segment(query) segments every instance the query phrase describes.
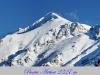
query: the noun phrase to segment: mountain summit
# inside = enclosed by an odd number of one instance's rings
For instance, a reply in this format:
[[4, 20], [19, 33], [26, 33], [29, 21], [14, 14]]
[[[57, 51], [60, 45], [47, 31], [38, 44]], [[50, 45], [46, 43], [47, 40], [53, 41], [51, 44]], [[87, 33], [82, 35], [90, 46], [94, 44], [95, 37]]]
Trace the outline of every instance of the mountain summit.
[[12, 34], [9, 34], [4, 37], [5, 38], [0, 39], [0, 66], [23, 66], [27, 67], [32, 66], [99, 66], [100, 64], [100, 26], [96, 26], [92, 27], [86, 24], [82, 24], [77, 22], [72, 22], [62, 17], [55, 13], [49, 12], [51, 13], [49, 13], [32, 24], [32, 25], [25, 28], [18, 28], [20, 29]]

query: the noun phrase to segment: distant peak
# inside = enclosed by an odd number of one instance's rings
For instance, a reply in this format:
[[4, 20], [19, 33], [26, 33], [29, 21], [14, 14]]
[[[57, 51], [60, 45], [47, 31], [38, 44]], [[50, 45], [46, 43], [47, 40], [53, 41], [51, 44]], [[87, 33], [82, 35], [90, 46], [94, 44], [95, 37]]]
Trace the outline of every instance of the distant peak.
[[39, 19], [39, 20], [34, 23], [33, 24], [33, 25], [37, 24], [41, 24], [39, 25], [46, 23], [48, 21], [53, 20], [51, 19], [56, 19], [61, 18], [58, 14], [53, 12], [50, 12], [48, 13], [43, 17]]
[[52, 15], [59, 16], [57, 13], [53, 12], [49, 12], [49, 13], [46, 14], [48, 15]]
[[57, 13], [53, 12], [49, 12], [49, 14], [48, 12], [46, 16], [45, 14], [45, 17], [52, 18], [54, 18], [55, 19], [60, 17]]

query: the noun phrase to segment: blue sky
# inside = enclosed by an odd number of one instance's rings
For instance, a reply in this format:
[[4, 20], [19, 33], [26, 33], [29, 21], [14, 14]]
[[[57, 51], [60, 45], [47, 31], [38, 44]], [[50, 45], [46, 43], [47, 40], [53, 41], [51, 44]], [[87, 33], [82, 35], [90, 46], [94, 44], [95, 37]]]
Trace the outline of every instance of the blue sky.
[[49, 12], [55, 12], [68, 19], [74, 21], [78, 21], [84, 23], [96, 25], [94, 24], [100, 24], [100, 0], [0, 0], [0, 36], [3, 35], [4, 35], [10, 32], [14, 32], [16, 30], [20, 27], [25, 27], [32, 24], [32, 23], [40, 18]]

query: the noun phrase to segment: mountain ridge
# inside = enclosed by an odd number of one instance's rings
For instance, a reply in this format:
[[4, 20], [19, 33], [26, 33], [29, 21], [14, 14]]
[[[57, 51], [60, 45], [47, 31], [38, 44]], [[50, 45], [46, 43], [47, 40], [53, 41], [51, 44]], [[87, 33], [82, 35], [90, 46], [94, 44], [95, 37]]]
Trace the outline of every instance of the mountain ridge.
[[[100, 36], [100, 27], [92, 27], [88, 25], [84, 24], [81, 24], [77, 22], [72, 22], [64, 18], [59, 16], [58, 14], [50, 12], [51, 13], [49, 13], [32, 24], [32, 26], [29, 26], [25, 28], [18, 28], [20, 29], [16, 32], [12, 34], [10, 34], [6, 36], [2, 39], [0, 41], [0, 66], [69, 66], [67, 65], [74, 66], [82, 66], [82, 64], [84, 64], [81, 59], [85, 58], [84, 57], [88, 58], [88, 63], [84, 65], [85, 66], [90, 64], [90, 66], [94, 64], [95, 65], [94, 63], [91, 63], [92, 58], [93, 58], [98, 55], [100, 53], [96, 53], [100, 49], [99, 44], [100, 46], [100, 42], [95, 42], [99, 40]], [[91, 58], [88, 57], [88, 55], [92, 53], [95, 52], [95, 55], [95, 56], [91, 56]], [[79, 62], [81, 63], [78, 63]]]

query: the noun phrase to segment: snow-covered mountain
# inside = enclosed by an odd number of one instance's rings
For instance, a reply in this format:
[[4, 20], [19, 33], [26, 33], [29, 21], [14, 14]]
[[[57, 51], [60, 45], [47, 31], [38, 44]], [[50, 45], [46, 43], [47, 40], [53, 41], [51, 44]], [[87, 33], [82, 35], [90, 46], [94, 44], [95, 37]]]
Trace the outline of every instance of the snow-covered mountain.
[[5, 38], [0, 39], [0, 66], [23, 66], [27, 67], [34, 66], [48, 66], [52, 67], [57, 66], [99, 66], [100, 64], [100, 56], [99, 58], [100, 52], [100, 27], [99, 25], [97, 26], [92, 27], [86, 24], [82, 24], [77, 22], [72, 22], [62, 17], [55, 13], [51, 13], [53, 12], [49, 13], [37, 21], [33, 23], [34, 24], [25, 28], [19, 28], [19, 30], [12, 34], [9, 34], [4, 37]]

